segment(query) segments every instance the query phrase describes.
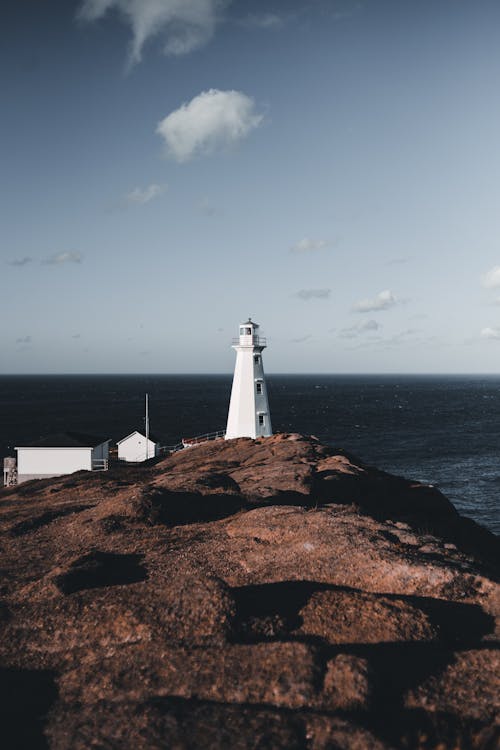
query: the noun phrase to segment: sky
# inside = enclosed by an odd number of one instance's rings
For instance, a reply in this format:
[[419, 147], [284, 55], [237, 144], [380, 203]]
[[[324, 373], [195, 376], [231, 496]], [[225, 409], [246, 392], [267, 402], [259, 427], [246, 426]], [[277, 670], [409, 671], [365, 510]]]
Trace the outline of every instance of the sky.
[[500, 5], [498, 0], [117, 0], [5, 0], [0, 31], [0, 201], [0, 373], [230, 373], [235, 363], [230, 341], [249, 314], [269, 339], [264, 358], [268, 373], [498, 373], [500, 366]]

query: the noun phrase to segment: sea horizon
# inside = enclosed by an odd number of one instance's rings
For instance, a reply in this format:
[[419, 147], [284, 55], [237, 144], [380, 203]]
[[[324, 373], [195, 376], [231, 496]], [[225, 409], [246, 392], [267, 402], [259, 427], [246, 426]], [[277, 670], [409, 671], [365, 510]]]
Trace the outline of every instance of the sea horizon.
[[[437, 486], [461, 512], [499, 533], [498, 497], [500, 490], [500, 375], [484, 374], [334, 373], [272, 373], [266, 373], [273, 431], [314, 435], [335, 449], [343, 450], [385, 471]], [[192, 373], [104, 373], [56, 373], [0, 375], [0, 447], [3, 455], [14, 455], [14, 446], [51, 434], [71, 430], [108, 437], [114, 442], [144, 425], [144, 395], [149, 394], [151, 430], [160, 437], [164, 445], [175, 445], [183, 438], [225, 429], [233, 373]]]
[[[325, 371], [275, 371], [266, 369], [266, 375], [277, 376], [325, 376], [372, 377], [439, 377], [462, 378], [475, 377], [500, 378], [500, 373], [478, 372], [410, 372], [400, 372], [396, 371], [386, 372], [371, 372], [363, 373], [359, 372]], [[104, 372], [86, 371], [72, 372], [38, 372], [28, 373], [22, 372], [0, 373], [0, 377], [19, 377], [32, 376], [36, 377], [55, 376], [72, 377], [70, 376], [123, 377], [130, 376], [134, 377], [149, 376], [205, 376], [209, 377], [224, 376], [233, 376], [233, 370], [223, 372], [193, 371], [173, 371], [117, 372], [108, 371]]]

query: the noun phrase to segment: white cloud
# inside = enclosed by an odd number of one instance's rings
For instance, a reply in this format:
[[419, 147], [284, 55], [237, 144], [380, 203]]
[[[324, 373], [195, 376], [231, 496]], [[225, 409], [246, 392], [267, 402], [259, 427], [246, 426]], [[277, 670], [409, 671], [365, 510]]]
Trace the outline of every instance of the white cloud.
[[68, 263], [75, 263], [79, 264], [82, 260], [81, 254], [77, 252], [62, 252], [64, 253], [55, 254], [41, 261], [45, 264], [50, 265], [62, 265]]
[[129, 57], [130, 65], [140, 62], [144, 45], [152, 37], [161, 37], [165, 55], [180, 55], [188, 53], [207, 43], [213, 35], [218, 21], [218, 11], [231, 0], [82, 0], [78, 17], [85, 21], [96, 21], [102, 18], [111, 10], [117, 11], [131, 28], [132, 34]]
[[290, 248], [290, 252], [295, 253], [307, 253], [316, 251], [322, 249], [326, 248], [328, 246], [328, 242], [323, 239], [316, 240], [309, 238], [305, 237], [295, 244]]
[[486, 288], [500, 288], [500, 264], [492, 268], [484, 274], [481, 278], [482, 285]]
[[360, 301], [354, 305], [353, 310], [361, 313], [386, 310], [396, 305], [397, 303], [397, 299], [390, 290], [384, 290], [371, 299], [365, 299]]
[[126, 198], [129, 203], [143, 205], [164, 193], [167, 187], [166, 185], [152, 184], [144, 188], [137, 187], [127, 194]]
[[373, 332], [379, 330], [382, 326], [376, 321], [371, 319], [361, 323], [339, 330], [338, 336], [342, 338], [355, 338], [360, 334]]
[[329, 298], [331, 293], [331, 289], [327, 288], [322, 288], [318, 289], [301, 289], [294, 295], [303, 300], [318, 299], [325, 299]]
[[485, 327], [481, 330], [480, 334], [481, 338], [488, 339], [493, 339], [500, 340], [500, 328]]
[[252, 130], [260, 125], [264, 116], [256, 112], [254, 99], [236, 90], [221, 91], [213, 88], [200, 94], [171, 113], [158, 124], [156, 132], [164, 138], [168, 154], [178, 161], [183, 162], [188, 160], [198, 153], [209, 153], [237, 142], [247, 136]]
[[311, 339], [312, 339], [312, 334], [307, 334], [305, 335], [300, 337], [294, 338], [290, 340], [292, 344], [293, 343], [298, 344], [303, 343]]
[[14, 259], [13, 259], [7, 263], [12, 266], [21, 267], [33, 262], [33, 258], [32, 258], [28, 256], [23, 256], [25, 257]]

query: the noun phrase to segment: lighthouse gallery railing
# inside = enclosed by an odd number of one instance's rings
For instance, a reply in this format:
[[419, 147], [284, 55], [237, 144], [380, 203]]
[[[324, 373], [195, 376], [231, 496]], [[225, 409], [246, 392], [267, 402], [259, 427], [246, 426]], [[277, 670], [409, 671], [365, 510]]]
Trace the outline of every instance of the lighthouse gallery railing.
[[242, 335], [241, 337], [234, 337], [231, 344], [236, 345], [240, 344], [240, 339], [244, 339], [249, 341], [244, 341], [243, 345], [254, 346], [260, 346], [267, 347], [267, 338], [257, 335], [251, 336]]

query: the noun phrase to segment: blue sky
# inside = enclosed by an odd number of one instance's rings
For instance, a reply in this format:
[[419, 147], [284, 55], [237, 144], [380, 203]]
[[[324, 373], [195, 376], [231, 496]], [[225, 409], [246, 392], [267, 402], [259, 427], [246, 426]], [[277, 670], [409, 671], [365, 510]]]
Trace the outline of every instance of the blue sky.
[[230, 372], [235, 358], [229, 346], [239, 322], [251, 314], [268, 335], [267, 370], [277, 372], [498, 372], [500, 361], [500, 4], [495, 0], [314, 0], [300, 2], [188, 0], [50, 0], [4, 4], [1, 36], [1, 205], [1, 372]]

